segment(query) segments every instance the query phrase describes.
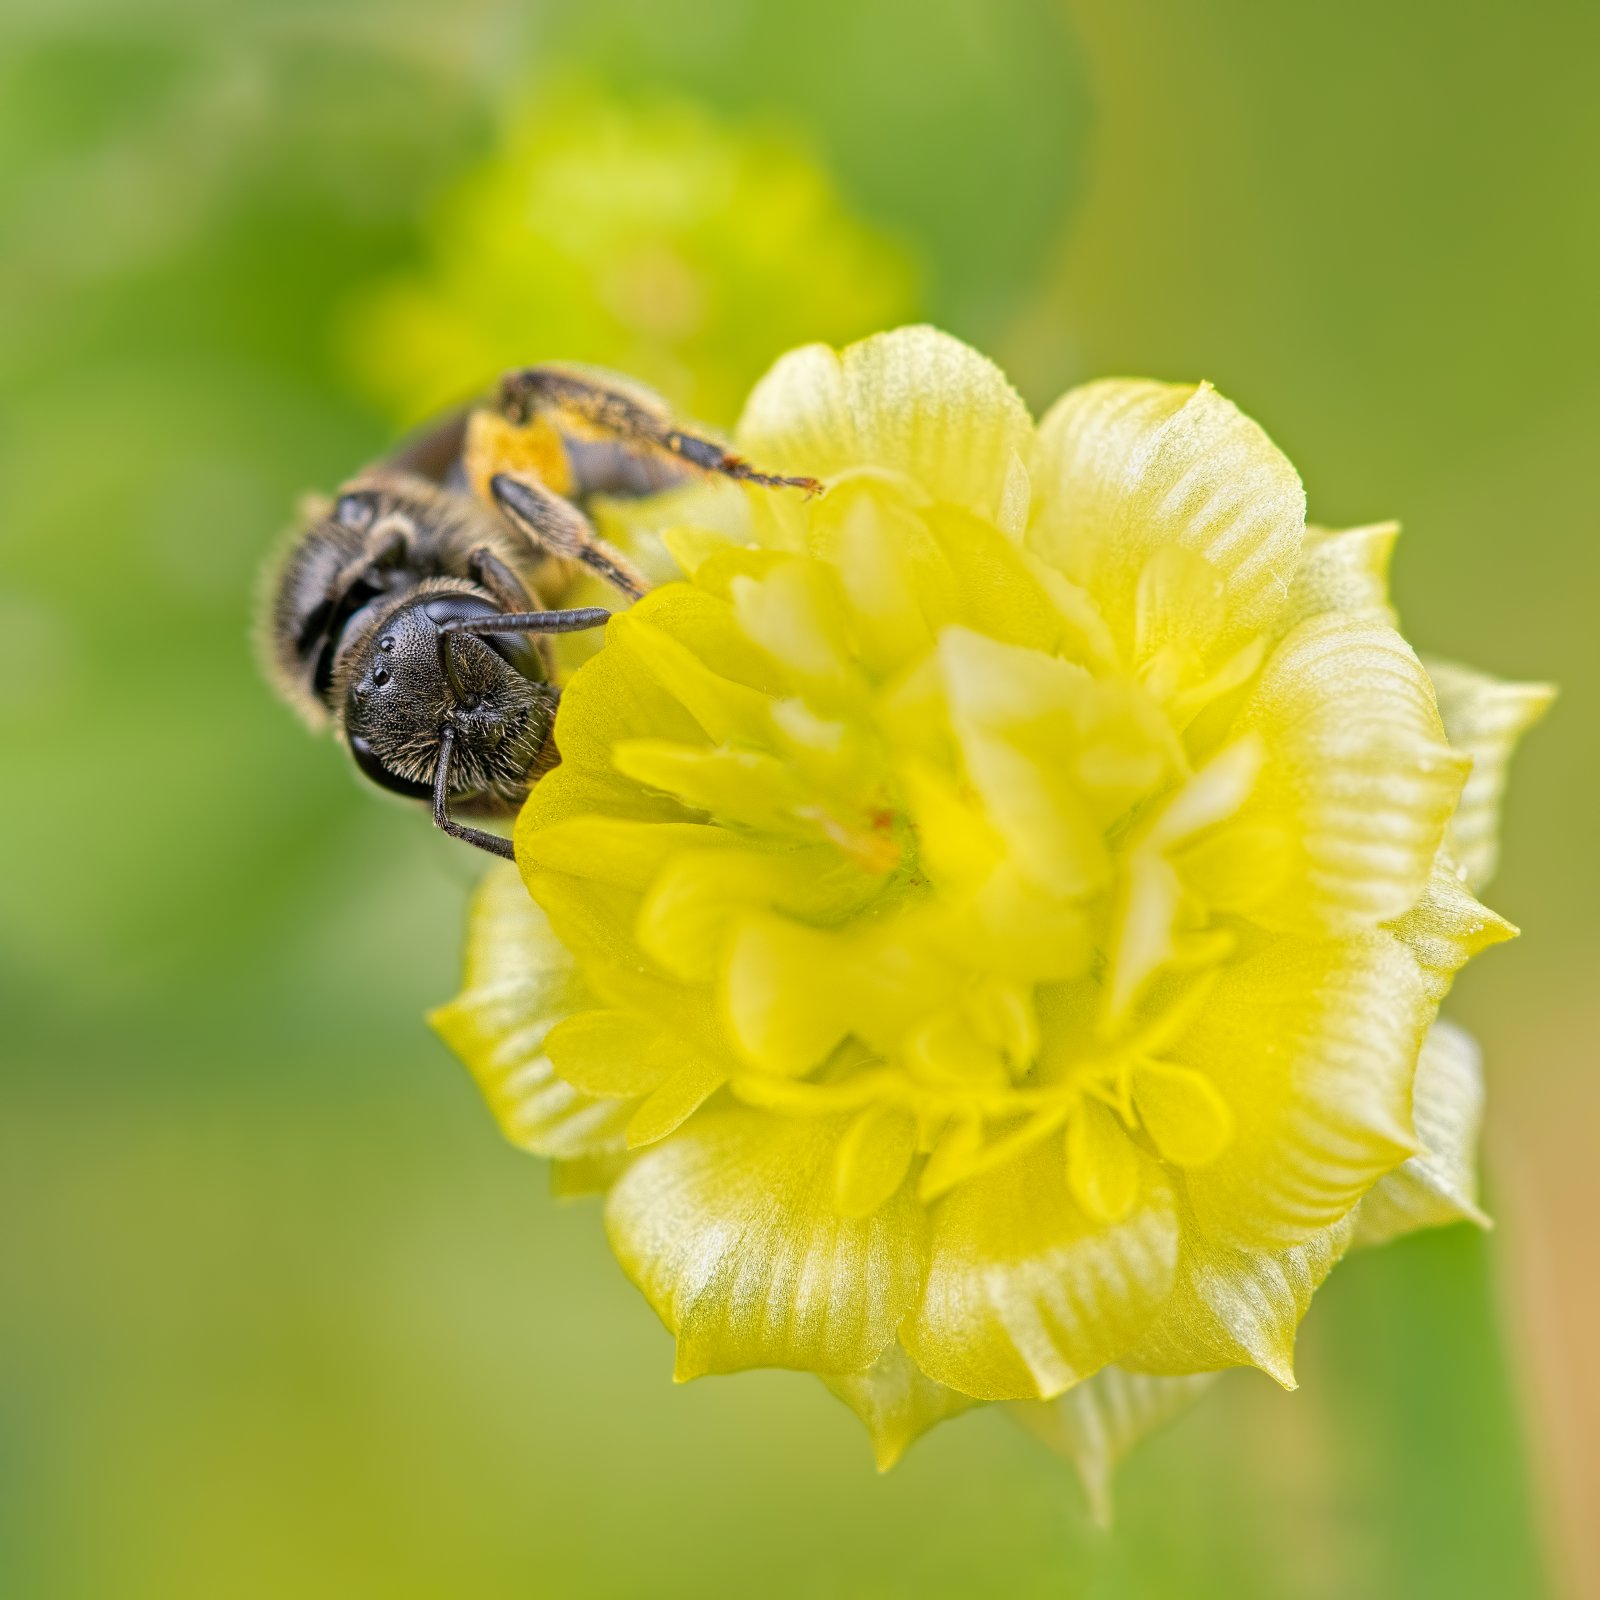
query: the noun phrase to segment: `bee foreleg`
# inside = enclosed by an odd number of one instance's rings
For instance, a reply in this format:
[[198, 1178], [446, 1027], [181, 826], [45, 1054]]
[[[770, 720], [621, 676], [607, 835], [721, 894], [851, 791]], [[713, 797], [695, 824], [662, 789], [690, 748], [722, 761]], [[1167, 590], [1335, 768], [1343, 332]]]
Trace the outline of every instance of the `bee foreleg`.
[[449, 835], [503, 859], [514, 860], [514, 851], [511, 841], [499, 835], [456, 822], [448, 813], [449, 787], [454, 752], [455, 730], [447, 723], [441, 728], [438, 759], [433, 782], [433, 819], [436, 826]]
[[529, 478], [499, 472], [490, 479], [490, 489], [498, 509], [529, 541], [538, 552], [576, 560], [631, 599], [639, 599], [649, 588], [646, 580], [619, 551], [600, 538], [587, 517], [570, 502]]
[[[539, 603], [520, 578], [488, 545], [479, 545], [468, 553], [466, 565], [469, 578], [490, 594], [503, 611], [510, 613], [524, 613]], [[544, 663], [547, 675], [554, 674], [554, 661], [546, 641], [535, 639], [535, 647]], [[457, 688], [453, 659], [446, 654], [446, 672], [453, 689]]]
[[472, 549], [467, 556], [467, 570], [470, 578], [489, 593], [502, 608], [509, 612], [523, 612], [533, 605], [533, 598], [519, 577], [486, 545], [479, 545]]

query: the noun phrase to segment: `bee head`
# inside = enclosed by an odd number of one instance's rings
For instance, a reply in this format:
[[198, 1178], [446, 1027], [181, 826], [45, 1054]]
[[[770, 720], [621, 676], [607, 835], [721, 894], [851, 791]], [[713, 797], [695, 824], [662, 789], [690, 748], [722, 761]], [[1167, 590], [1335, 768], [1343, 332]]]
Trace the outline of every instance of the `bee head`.
[[[420, 798], [430, 794], [444, 727], [456, 733], [451, 793], [507, 801], [519, 798], [548, 739], [555, 701], [538, 649], [524, 636], [441, 635], [442, 623], [498, 615], [498, 607], [476, 593], [434, 590], [383, 607], [367, 626], [356, 627], [339, 666], [343, 734], [361, 771], [383, 787]], [[445, 662], [444, 650], [450, 650], [454, 682]]]

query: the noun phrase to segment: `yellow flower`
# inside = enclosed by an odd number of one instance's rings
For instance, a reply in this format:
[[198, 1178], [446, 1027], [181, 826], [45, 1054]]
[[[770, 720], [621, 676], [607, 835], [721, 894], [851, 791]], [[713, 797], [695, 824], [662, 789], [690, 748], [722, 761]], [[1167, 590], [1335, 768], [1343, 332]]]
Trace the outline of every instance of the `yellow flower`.
[[1190, 1375], [1253, 1364], [1290, 1386], [1294, 1333], [1315, 1289], [1352, 1241], [1477, 1214], [1471, 1163], [1481, 1085], [1470, 1041], [1433, 1016], [1458, 967], [1515, 930], [1473, 898], [1490, 865], [1506, 759], [1548, 693], [1421, 663], [1395, 628], [1384, 587], [1393, 527], [1307, 530], [1299, 478], [1262, 431], [1209, 387], [1104, 381], [1068, 393], [1036, 427], [998, 369], [952, 338], [916, 328], [783, 358], [749, 398], [737, 445], [766, 468], [824, 476], [820, 499], [705, 490], [706, 516], [664, 534], [684, 574], [610, 623], [604, 648], [570, 680], [556, 726], [563, 764], [537, 787], [517, 825], [518, 868], [490, 881], [477, 908], [465, 990], [435, 1021], [476, 1073], [510, 1138], [559, 1162], [565, 1188], [602, 1188], [615, 1253], [676, 1337], [679, 1378], [765, 1365], [812, 1370], [864, 1418], [885, 1465], [922, 1429], [979, 1401], [1024, 1401], [1024, 1420], [1072, 1454], [1094, 1490], [1131, 1437], [1196, 1389]]
[[571, 83], [541, 96], [510, 124], [491, 156], [447, 193], [428, 218], [426, 262], [417, 273], [370, 290], [355, 303], [344, 330], [350, 368], [361, 386], [402, 422], [413, 422], [482, 390], [507, 363], [574, 357], [623, 372], [667, 394], [679, 410], [724, 425], [773, 355], [802, 338], [848, 339], [909, 313], [914, 299], [910, 259], [897, 245], [848, 211], [828, 174], [805, 148], [770, 130], [719, 122], [701, 108], [667, 99], [632, 104]]

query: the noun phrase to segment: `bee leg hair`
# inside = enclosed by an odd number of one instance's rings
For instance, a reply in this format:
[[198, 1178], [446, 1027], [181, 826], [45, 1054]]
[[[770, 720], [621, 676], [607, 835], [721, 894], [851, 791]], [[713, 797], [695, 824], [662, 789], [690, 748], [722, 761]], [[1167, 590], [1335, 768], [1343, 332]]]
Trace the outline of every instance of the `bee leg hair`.
[[529, 477], [500, 472], [490, 479], [490, 489], [499, 511], [542, 553], [579, 561], [631, 600], [639, 599], [649, 588], [647, 581], [620, 552], [599, 537], [588, 518], [577, 507]]
[[537, 366], [510, 371], [501, 380], [500, 405], [503, 414], [512, 422], [525, 423], [542, 412], [566, 413], [591, 429], [646, 450], [663, 452], [705, 472], [765, 487], [795, 487], [814, 495], [823, 487], [815, 478], [780, 476], [759, 471], [717, 441], [678, 428], [664, 408], [644, 397], [617, 391], [583, 375], [557, 367]]
[[449, 783], [454, 752], [455, 730], [447, 722], [440, 732], [439, 754], [433, 782], [433, 819], [436, 826], [449, 835], [503, 859], [514, 860], [512, 841], [496, 834], [456, 822], [448, 813]]

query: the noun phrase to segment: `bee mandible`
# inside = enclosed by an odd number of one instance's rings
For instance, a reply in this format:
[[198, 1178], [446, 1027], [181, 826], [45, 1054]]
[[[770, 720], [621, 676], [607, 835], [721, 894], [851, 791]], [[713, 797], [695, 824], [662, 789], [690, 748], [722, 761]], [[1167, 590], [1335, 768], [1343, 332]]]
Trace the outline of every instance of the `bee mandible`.
[[315, 727], [333, 727], [364, 776], [384, 789], [428, 803], [440, 830], [500, 857], [513, 856], [510, 840], [456, 818], [513, 816], [537, 779], [559, 761], [552, 731], [558, 702], [547, 636], [603, 626], [610, 614], [602, 606], [544, 609], [538, 587], [558, 561], [580, 564], [632, 601], [648, 588], [637, 568], [598, 535], [583, 506], [593, 493], [653, 493], [697, 472], [773, 489], [821, 490], [817, 480], [760, 472], [711, 438], [679, 428], [656, 398], [625, 383], [547, 364], [506, 373], [493, 401], [448, 416], [393, 455], [356, 475], [331, 498], [313, 501], [266, 587], [262, 633], [269, 670], [282, 696]]

